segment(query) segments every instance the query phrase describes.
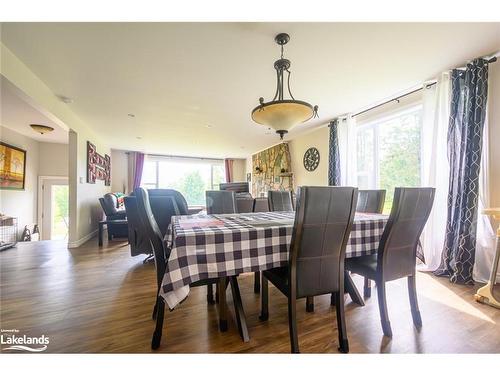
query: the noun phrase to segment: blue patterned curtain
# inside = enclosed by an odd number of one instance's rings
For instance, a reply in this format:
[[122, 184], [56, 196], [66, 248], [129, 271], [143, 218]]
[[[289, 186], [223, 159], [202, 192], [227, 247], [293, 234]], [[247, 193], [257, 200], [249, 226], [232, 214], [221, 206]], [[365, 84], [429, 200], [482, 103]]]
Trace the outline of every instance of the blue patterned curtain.
[[331, 186], [339, 186], [341, 179], [339, 150], [338, 133], [338, 119], [336, 119], [330, 123], [329, 128], [329, 153], [328, 176], [328, 184]]
[[453, 70], [451, 77], [452, 85], [450, 115], [448, 133], [448, 155], [450, 166], [447, 221], [444, 247], [440, 266], [434, 273], [439, 276], [448, 276], [453, 283], [473, 284], [472, 275], [475, 257], [479, 178], [481, 155], [483, 126], [485, 121], [488, 84], [488, 62], [483, 59], [477, 59], [468, 64], [465, 71]]

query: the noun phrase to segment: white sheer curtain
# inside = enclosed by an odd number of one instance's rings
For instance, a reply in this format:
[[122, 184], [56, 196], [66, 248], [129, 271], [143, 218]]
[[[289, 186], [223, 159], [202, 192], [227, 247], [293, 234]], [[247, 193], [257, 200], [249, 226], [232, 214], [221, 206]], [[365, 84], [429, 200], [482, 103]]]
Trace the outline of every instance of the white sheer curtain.
[[[478, 212], [475, 261], [473, 272], [473, 280], [480, 282], [487, 282], [489, 277], [496, 250], [496, 233], [488, 217], [482, 214], [483, 208], [490, 208], [489, 175], [489, 132], [488, 117], [487, 115], [483, 130], [483, 140], [479, 178], [479, 189]], [[497, 274], [497, 279], [500, 278], [500, 270]]]
[[427, 88], [424, 83], [423, 96], [422, 135], [422, 186], [436, 188], [435, 198], [432, 210], [421, 237], [421, 241], [426, 263], [427, 264], [418, 266], [420, 270], [433, 271], [439, 266], [444, 243], [447, 215], [447, 199], [449, 183], [449, 166], [447, 152], [447, 135], [450, 111], [450, 74], [446, 72], [441, 74], [436, 84]]
[[350, 115], [339, 117], [338, 133], [341, 176], [341, 186], [352, 186], [354, 187], [358, 186], [357, 177], [357, 164], [356, 141], [356, 120]]

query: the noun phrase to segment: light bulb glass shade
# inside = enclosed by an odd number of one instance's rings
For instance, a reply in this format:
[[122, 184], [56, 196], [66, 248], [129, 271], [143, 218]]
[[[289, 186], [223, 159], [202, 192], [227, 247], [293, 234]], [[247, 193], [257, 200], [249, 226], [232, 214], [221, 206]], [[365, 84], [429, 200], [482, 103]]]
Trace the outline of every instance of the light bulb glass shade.
[[277, 131], [282, 130], [288, 131], [294, 126], [304, 122], [312, 118], [314, 114], [313, 106], [306, 102], [294, 100], [282, 100], [265, 103], [253, 109], [252, 114], [252, 119], [258, 123], [272, 128]]
[[54, 130], [55, 129], [49, 126], [37, 124], [30, 124], [30, 127], [36, 132], [43, 134], [50, 132]]

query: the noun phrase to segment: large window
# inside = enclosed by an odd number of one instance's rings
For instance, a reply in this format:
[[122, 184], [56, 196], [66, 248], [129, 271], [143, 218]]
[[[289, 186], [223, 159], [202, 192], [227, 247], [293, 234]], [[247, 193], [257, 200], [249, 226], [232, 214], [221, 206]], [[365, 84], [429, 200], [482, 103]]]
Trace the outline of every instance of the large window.
[[357, 125], [357, 164], [358, 172], [357, 176], [359, 189], [383, 189], [387, 190], [384, 212], [389, 213], [392, 206], [394, 188], [399, 186], [410, 187], [420, 186], [421, 178], [421, 123], [422, 105], [417, 105], [389, 116]]
[[225, 181], [224, 165], [222, 160], [213, 160], [189, 158], [156, 157], [148, 156], [144, 164], [141, 186], [148, 189], [159, 188], [168, 188], [180, 191], [185, 197], [189, 205], [205, 205], [205, 190], [219, 190], [219, 184]]

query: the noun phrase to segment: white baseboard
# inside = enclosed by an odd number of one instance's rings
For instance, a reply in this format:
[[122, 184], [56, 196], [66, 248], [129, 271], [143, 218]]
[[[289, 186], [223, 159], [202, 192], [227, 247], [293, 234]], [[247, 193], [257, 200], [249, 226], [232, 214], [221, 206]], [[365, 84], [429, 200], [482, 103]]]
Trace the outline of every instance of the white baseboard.
[[76, 241], [74, 241], [68, 242], [68, 248], [76, 248], [82, 245], [86, 242], [94, 237], [98, 234], [98, 230], [94, 230], [94, 231], [88, 234], [80, 239]]

